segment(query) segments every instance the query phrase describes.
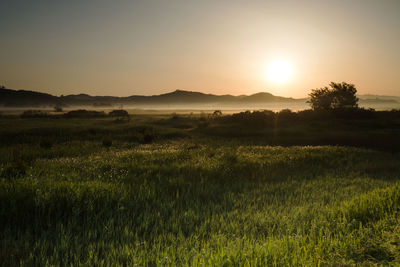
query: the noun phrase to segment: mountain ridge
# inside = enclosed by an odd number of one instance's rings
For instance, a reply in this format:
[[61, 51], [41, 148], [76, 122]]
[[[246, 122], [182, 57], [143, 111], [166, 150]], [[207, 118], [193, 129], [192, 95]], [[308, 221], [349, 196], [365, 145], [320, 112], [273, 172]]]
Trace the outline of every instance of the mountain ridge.
[[69, 105], [81, 105], [110, 104], [116, 105], [117, 104], [182, 104], [215, 103], [255, 103], [284, 102], [303, 101], [306, 99], [298, 99], [276, 96], [266, 92], [260, 92], [255, 94], [235, 96], [227, 94], [223, 95], [208, 94], [194, 91], [189, 91], [178, 89], [174, 91], [157, 95], [152, 95], [148, 96], [142, 95], [133, 95], [125, 97], [109, 96], [93, 96], [86, 94], [75, 94], [56, 96], [50, 94], [27, 90], [22, 90], [6, 89], [0, 89], [0, 105], [5, 106], [29, 106], [52, 105], [58, 105], [62, 106]]
[[[254, 94], [234, 96], [229, 94], [221, 95], [210, 94], [199, 92], [178, 89], [170, 92], [156, 95], [133, 95], [124, 97], [112, 96], [93, 96], [85, 93], [56, 96], [46, 93], [39, 92], [31, 90], [19, 90], [0, 88], [0, 106], [6, 107], [49, 106], [101, 106], [124, 105], [147, 105], [151, 104], [158, 105], [185, 104], [252, 104], [275, 103], [305, 103], [309, 98], [296, 98], [276, 96], [268, 92], [259, 92]], [[392, 104], [400, 104], [400, 97], [396, 96], [391, 96], [366, 94], [364, 95], [358, 95], [361, 104]]]

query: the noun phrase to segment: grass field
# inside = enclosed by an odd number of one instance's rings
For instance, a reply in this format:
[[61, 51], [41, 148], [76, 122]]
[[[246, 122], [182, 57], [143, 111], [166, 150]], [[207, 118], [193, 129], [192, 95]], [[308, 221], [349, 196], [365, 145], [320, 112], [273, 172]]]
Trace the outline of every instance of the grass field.
[[[393, 265], [400, 264], [400, 187], [399, 120], [317, 120], [269, 126], [240, 125], [230, 122], [225, 123], [200, 117], [168, 115], [132, 116], [130, 122], [107, 118], [97, 119], [54, 119], [50, 118], [22, 119], [15, 117], [0, 118], [0, 266], [6, 266], [240, 266]], [[358, 135], [357, 147], [343, 146], [355, 140]], [[378, 145], [377, 137], [384, 145]]]

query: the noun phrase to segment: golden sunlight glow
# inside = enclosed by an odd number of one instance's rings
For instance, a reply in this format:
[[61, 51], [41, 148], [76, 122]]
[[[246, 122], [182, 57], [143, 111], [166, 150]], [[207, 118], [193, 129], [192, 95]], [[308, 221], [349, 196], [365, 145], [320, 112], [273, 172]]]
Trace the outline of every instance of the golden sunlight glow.
[[292, 67], [290, 63], [284, 60], [276, 60], [269, 63], [265, 71], [265, 78], [269, 81], [275, 84], [280, 84], [288, 82], [291, 78], [293, 73]]

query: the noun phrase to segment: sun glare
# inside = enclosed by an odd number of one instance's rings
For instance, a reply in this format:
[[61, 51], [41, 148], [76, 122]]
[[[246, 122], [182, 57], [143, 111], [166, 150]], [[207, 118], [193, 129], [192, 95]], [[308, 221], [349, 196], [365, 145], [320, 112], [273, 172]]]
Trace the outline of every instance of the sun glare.
[[276, 84], [280, 84], [288, 82], [291, 78], [293, 72], [291, 64], [289, 62], [282, 60], [276, 60], [269, 63], [265, 71], [265, 76], [267, 80], [271, 82]]

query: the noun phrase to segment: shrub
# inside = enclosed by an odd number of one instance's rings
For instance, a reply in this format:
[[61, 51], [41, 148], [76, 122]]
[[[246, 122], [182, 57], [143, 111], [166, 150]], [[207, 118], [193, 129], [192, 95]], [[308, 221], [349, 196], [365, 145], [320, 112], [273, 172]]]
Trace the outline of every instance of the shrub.
[[293, 112], [289, 109], [284, 109], [277, 113], [277, 115], [278, 121], [281, 122], [292, 121], [296, 119], [297, 118], [297, 114]]
[[247, 111], [233, 114], [230, 116], [226, 118], [228, 122], [237, 123], [243, 124], [251, 126], [261, 126], [272, 125], [275, 120], [275, 114], [273, 111], [267, 110], [263, 110], [265, 111], [252, 111], [254, 112]]
[[372, 118], [375, 116], [375, 112], [373, 109], [355, 108], [342, 108], [338, 109], [333, 109], [331, 112], [333, 116], [337, 118], [348, 119], [367, 119]]

